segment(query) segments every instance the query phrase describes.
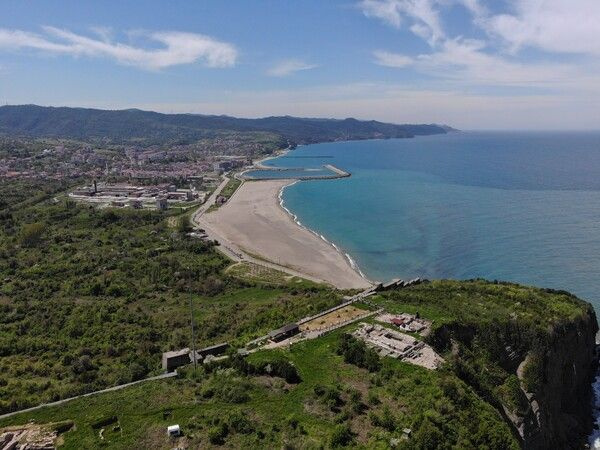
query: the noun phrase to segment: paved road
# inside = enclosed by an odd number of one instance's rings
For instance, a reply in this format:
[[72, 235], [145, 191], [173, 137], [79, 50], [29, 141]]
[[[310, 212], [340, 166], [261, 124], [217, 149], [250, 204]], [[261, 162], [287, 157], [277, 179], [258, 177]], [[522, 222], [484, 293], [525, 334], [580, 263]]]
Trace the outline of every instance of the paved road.
[[171, 372], [128, 383], [97, 391], [92, 392], [69, 398], [64, 399], [57, 401], [43, 404], [33, 407], [0, 415], [0, 420], [16, 415], [41, 409], [47, 407], [57, 406], [71, 401], [77, 399], [86, 397], [118, 390], [138, 384], [150, 381], [160, 380], [177, 376], [177, 372]]

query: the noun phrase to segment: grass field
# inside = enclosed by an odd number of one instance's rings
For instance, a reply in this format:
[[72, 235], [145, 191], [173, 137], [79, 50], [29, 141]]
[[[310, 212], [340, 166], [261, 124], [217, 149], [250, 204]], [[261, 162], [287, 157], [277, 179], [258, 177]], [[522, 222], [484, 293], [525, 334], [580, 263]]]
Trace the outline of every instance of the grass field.
[[[104, 445], [113, 448], [173, 448], [176, 444], [207, 448], [223, 445], [240, 448], [272, 448], [292, 445], [297, 448], [330, 447], [341, 428], [348, 427], [350, 443], [363, 448], [388, 448], [390, 438], [401, 438], [403, 428], [412, 428], [417, 440], [426, 438], [419, 435], [421, 426], [426, 433], [432, 420], [444, 424], [444, 430], [452, 435], [453, 441], [468, 445], [479, 432], [495, 429], [508, 448], [515, 448], [507, 427], [493, 408], [478, 398], [468, 387], [448, 371], [430, 371], [394, 360], [386, 360], [381, 372], [373, 374], [343, 361], [336, 351], [342, 329], [317, 340], [303, 342], [287, 350], [262, 352], [250, 356], [253, 362], [283, 358], [292, 362], [297, 368], [303, 381], [293, 386], [280, 379], [263, 376], [243, 377], [229, 369], [211, 375], [200, 372], [195, 376], [189, 372], [186, 378], [151, 382], [121, 391], [74, 401], [64, 406], [26, 414], [0, 422], [0, 426], [23, 423], [33, 419], [38, 422], [74, 420], [75, 428], [64, 435], [64, 448], [96, 448]], [[180, 424], [185, 435], [178, 444], [166, 438], [166, 426], [176, 423]], [[118, 417], [119, 431], [113, 431], [114, 425], [108, 426], [101, 441], [96, 423], [113, 416]], [[456, 408], [457, 402], [468, 402], [469, 408], [460, 410]], [[241, 392], [248, 395], [233, 396], [224, 393], [224, 388], [229, 392]]]

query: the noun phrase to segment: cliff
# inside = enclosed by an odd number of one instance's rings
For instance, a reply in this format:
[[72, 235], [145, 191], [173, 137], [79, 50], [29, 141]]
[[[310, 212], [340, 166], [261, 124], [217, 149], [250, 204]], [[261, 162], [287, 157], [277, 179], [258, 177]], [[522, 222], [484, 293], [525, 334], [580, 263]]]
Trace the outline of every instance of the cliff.
[[515, 424], [526, 448], [581, 448], [583, 439], [590, 433], [592, 422], [592, 385], [597, 369], [595, 346], [595, 337], [599, 327], [593, 309], [589, 308], [587, 314], [571, 322], [561, 323], [550, 328], [547, 344], [543, 347], [531, 351], [519, 366], [518, 373], [521, 384], [530, 406], [526, 415], [518, 418]]
[[[563, 291], [538, 290], [539, 298], [528, 298], [531, 305], [538, 302], [555, 311], [530, 311], [519, 313], [524, 305], [519, 301], [503, 314], [496, 312], [488, 317], [484, 315], [477, 320], [465, 317], [442, 324], [435, 329], [428, 339], [440, 352], [451, 352], [454, 371], [484, 399], [494, 407], [511, 427], [522, 447], [528, 449], [581, 448], [592, 429], [592, 385], [597, 369], [595, 336], [598, 330], [596, 316], [592, 306]], [[516, 285], [499, 282], [513, 290]]]

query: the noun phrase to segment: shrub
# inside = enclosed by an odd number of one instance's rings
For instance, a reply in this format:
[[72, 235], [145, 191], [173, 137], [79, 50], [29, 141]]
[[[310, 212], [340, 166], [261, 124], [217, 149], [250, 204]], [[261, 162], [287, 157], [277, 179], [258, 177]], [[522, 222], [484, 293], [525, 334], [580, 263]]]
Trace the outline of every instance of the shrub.
[[19, 237], [19, 242], [22, 246], [27, 247], [34, 247], [40, 243], [44, 230], [44, 225], [40, 223], [30, 223], [32, 224], [27, 224], [22, 227]]
[[381, 362], [378, 354], [372, 349], [368, 348], [364, 342], [359, 340], [348, 334], [343, 334], [340, 338], [337, 353], [344, 357], [345, 362], [364, 368], [371, 372], [375, 372], [381, 369]]
[[418, 430], [413, 434], [413, 440], [416, 448], [424, 450], [436, 450], [441, 448], [445, 448], [445, 439], [443, 434], [429, 419], [425, 419], [421, 424]]
[[238, 433], [245, 434], [249, 434], [255, 431], [252, 423], [245, 414], [239, 411], [235, 411], [229, 415], [227, 422], [230, 429], [231, 429]]
[[544, 382], [544, 368], [543, 359], [537, 355], [535, 355], [530, 357], [524, 368], [523, 373], [523, 381], [527, 392], [536, 392], [539, 388]]
[[396, 424], [395, 419], [393, 415], [387, 406], [384, 409], [382, 414], [378, 415], [373, 412], [369, 415], [372, 425], [380, 427], [392, 433], [396, 428]]
[[134, 362], [130, 365], [129, 369], [130, 373], [131, 381], [136, 381], [142, 379], [146, 375], [147, 371], [145, 367], [140, 364], [136, 362]]
[[337, 447], [346, 446], [350, 444], [353, 440], [353, 434], [350, 428], [347, 424], [343, 424], [335, 427], [335, 428], [331, 436], [330, 443], [332, 447]]
[[182, 215], [177, 221], [176, 227], [177, 231], [181, 233], [185, 233], [189, 231], [191, 229], [189, 217], [186, 215]]
[[225, 422], [217, 425], [210, 428], [208, 432], [208, 437], [211, 444], [218, 445], [222, 445], [229, 432], [228, 426]]

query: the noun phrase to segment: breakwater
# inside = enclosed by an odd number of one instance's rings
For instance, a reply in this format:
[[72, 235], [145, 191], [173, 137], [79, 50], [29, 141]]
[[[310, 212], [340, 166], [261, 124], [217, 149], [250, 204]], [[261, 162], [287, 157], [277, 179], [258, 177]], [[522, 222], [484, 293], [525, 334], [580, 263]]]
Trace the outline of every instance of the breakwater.
[[307, 180], [317, 180], [342, 178], [352, 176], [350, 173], [330, 164], [327, 164], [318, 169], [288, 168], [289, 167], [273, 167], [259, 166], [254, 169], [250, 169], [241, 173], [239, 177], [245, 180], [265, 180], [284, 179]]

